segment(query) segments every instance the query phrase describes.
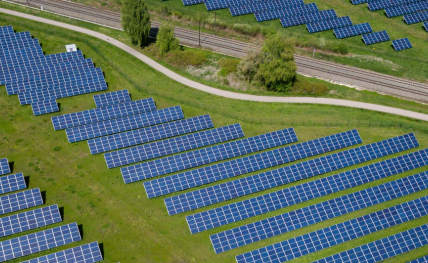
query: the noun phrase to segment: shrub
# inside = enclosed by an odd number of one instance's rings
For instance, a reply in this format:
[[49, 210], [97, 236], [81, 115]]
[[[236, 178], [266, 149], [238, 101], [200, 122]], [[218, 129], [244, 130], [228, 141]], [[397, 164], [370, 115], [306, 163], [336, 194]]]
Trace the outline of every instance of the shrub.
[[309, 81], [300, 77], [299, 76], [293, 85], [293, 86], [290, 93], [297, 94], [320, 96], [328, 92], [329, 90], [327, 85], [323, 83]]
[[177, 11], [173, 11], [172, 13], [173, 17], [178, 18], [176, 19], [181, 19], [183, 16], [183, 14]]
[[198, 52], [193, 50], [177, 50], [170, 52], [166, 57], [166, 61], [170, 64], [174, 66], [199, 66], [206, 62], [207, 60], [206, 56], [202, 52]]
[[244, 34], [254, 35], [252, 36], [259, 34], [261, 31], [260, 27], [256, 25], [255, 26], [251, 26], [247, 24], [234, 24], [232, 28], [236, 31]]
[[133, 44], [141, 46], [146, 43], [148, 38], [151, 26], [150, 20], [150, 16], [147, 4], [142, 0], [124, 0], [123, 5], [121, 9], [121, 23], [124, 30], [131, 38]]
[[179, 43], [178, 39], [175, 38], [174, 33], [174, 29], [172, 25], [164, 24], [162, 24], [157, 35], [156, 41], [156, 45], [158, 49], [159, 55], [163, 55], [173, 50], [175, 50], [179, 48]]
[[229, 73], [233, 73], [237, 72], [237, 68], [240, 61], [239, 59], [229, 58], [219, 59], [218, 63], [221, 68], [220, 72], [219, 70], [219, 75], [223, 76], [227, 76]]
[[169, 16], [171, 13], [168, 6], [166, 5], [161, 5], [159, 9], [159, 14], [163, 16]]

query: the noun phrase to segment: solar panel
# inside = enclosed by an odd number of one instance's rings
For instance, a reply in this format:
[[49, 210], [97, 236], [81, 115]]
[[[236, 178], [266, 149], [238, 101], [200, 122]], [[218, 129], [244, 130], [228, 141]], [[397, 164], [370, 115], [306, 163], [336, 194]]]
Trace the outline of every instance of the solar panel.
[[26, 187], [26, 183], [24, 179], [24, 177], [22, 173], [16, 173], [18, 174], [13, 174], [5, 176], [0, 177], [0, 194], [3, 194], [27, 188]]
[[387, 17], [394, 17], [398, 16], [417, 12], [427, 10], [428, 8], [428, 1], [423, 1], [419, 2], [405, 5], [388, 8], [385, 9], [385, 14], [386, 12]]
[[33, 46], [35, 42], [36, 43], [39, 45], [40, 45], [38, 40], [30, 37], [26, 37], [24, 38], [20, 38], [10, 39], [6, 41], [2, 41], [0, 44], [0, 48], [1, 50], [8, 49], [12, 47], [14, 48], [17, 46], [21, 46], [19, 47], [26, 46]]
[[229, 7], [232, 16], [236, 16], [248, 14], [265, 11], [266, 10], [270, 10], [281, 9], [293, 6], [297, 6], [304, 5], [304, 4], [303, 0], [276, 0], [272, 1], [258, 1], [251, 3], [247, 3], [243, 5], [238, 5]]
[[19, 42], [15, 41], [2, 43], [0, 45], [0, 57], [4, 57], [6, 53], [7, 54], [11, 53], [11, 51], [17, 52], [17, 51], [25, 49], [29, 49], [40, 48], [40, 44], [38, 39], [30, 39], [30, 41], [26, 42]]
[[423, 25], [426, 31], [428, 31], [428, 22], [424, 22]]
[[30, 230], [49, 225], [61, 222], [62, 220], [59, 209], [57, 205], [52, 205], [50, 206], [41, 208], [29, 211], [16, 214], [6, 217], [0, 218], [0, 237], [3, 237], [19, 233]]
[[81, 240], [80, 232], [76, 223], [69, 224], [23, 236], [0, 242], [0, 262], [6, 261], [42, 251], [79, 241]]
[[320, 21], [312, 23], [305, 25], [307, 26], [307, 30], [311, 33], [319, 32], [336, 28], [344, 27], [353, 25], [352, 24], [352, 22], [348, 15], [344, 17], [341, 17], [333, 19]]
[[[286, 184], [350, 166], [393, 153], [395, 148], [398, 148], [396, 144], [402, 144], [398, 141], [405, 139], [400, 137], [367, 145], [341, 152], [284, 167], [274, 170], [230, 181], [225, 183], [182, 194], [165, 199], [165, 204], [170, 215], [176, 214], [225, 201]], [[334, 145], [330, 150], [342, 148], [342, 147]], [[345, 145], [350, 146], [356, 143], [351, 142]]]
[[409, 230], [401, 232], [397, 234], [354, 248], [314, 262], [312, 263], [340, 263], [355, 262], [364, 263], [381, 261], [412, 250], [428, 244], [428, 224], [426, 224]]
[[371, 182], [417, 168], [428, 165], [428, 149], [383, 161], [363, 167], [306, 183], [277, 191], [252, 198], [188, 216], [186, 218], [192, 234], [235, 222], [290, 206], [330, 194]]
[[4, 26], [0, 27], [0, 35], [9, 34], [14, 33], [13, 28], [13, 27], [9, 25], [10, 26]]
[[184, 115], [180, 106], [174, 107], [133, 115], [111, 120], [107, 120], [102, 122], [87, 124], [87, 125], [70, 128], [66, 130], [67, 137], [70, 143], [94, 138], [112, 134], [130, 130], [144, 127], [167, 122], [184, 118]]
[[339, 39], [355, 36], [364, 34], [369, 33], [371, 33], [373, 31], [369, 23], [362, 23], [364, 24], [353, 25], [348, 27], [338, 28], [337, 28], [333, 30], [336, 37]]
[[375, 32], [370, 34], [366, 34], [362, 36], [363, 40], [366, 45], [369, 45], [390, 40], [390, 38], [388, 34], [384, 29], [383, 31]]
[[409, 262], [407, 263], [424, 263], [428, 262], [428, 255], [423, 257], [422, 257]]
[[12, 32], [10, 33], [6, 33], [2, 35], [0, 35], [0, 40], [5, 41], [7, 41], [11, 39], [22, 38], [24, 37], [31, 38], [31, 35], [29, 31], [24, 31], [26, 32], [20, 32], [16, 33]]
[[356, 5], [369, 2], [369, 0], [351, 0], [352, 4]]
[[147, 196], [151, 198], [171, 193], [206, 184], [252, 172], [272, 167], [287, 163], [313, 155], [319, 154], [323, 151], [328, 151], [330, 146], [336, 144], [340, 141], [344, 141], [355, 136], [351, 134], [357, 134], [357, 130], [353, 130], [293, 145], [261, 153], [254, 155], [228, 161], [173, 175], [146, 182], [144, 184]]
[[40, 46], [40, 48], [36, 49], [33, 49], [27, 52], [21, 52], [10, 54], [7, 55], [7, 56], [0, 58], [2, 59], [2, 63], [11, 64], [15, 62], [13, 61], [20, 60], [27, 60], [34, 59], [38, 57], [44, 56], [43, 51]]
[[412, 24], [421, 22], [426, 21], [428, 20], [428, 11], [423, 11], [425, 12], [421, 12], [410, 14], [404, 15], [404, 22], [407, 24]]
[[315, 13], [319, 11], [315, 3], [309, 3], [311, 4], [307, 4], [298, 6], [293, 6], [285, 8], [273, 10], [268, 10], [260, 12], [255, 13], [255, 17], [258, 22], [259, 22], [276, 19], [281, 17], [285, 17], [294, 16], [307, 13]]
[[[262, 248], [240, 255], [236, 256], [237, 263], [270, 262], [281, 262], [294, 259], [308, 254], [352, 240], [406, 222], [419, 218], [428, 214], [428, 201], [427, 197], [424, 197], [404, 203], [356, 218], [328, 227], [315, 231]], [[322, 214], [322, 207], [318, 212]], [[350, 201], [347, 205], [351, 205]]]
[[199, 4], [204, 2], [204, 0], [183, 0], [183, 4], [186, 6], [191, 5]]
[[378, 1], [373, 1], [369, 2], [367, 6], [370, 11], [375, 11], [388, 8], [391, 7], [409, 4], [410, 3], [414, 3], [419, 1], [421, 0], [376, 0]]
[[229, 7], [229, 1], [227, 0], [206, 0], [205, 2], [204, 0], [207, 10], [209, 11], [223, 9]]
[[336, 13], [334, 9], [328, 9], [330, 10], [325, 10], [317, 12], [304, 14], [297, 15], [295, 16], [281, 17], [280, 20], [283, 27], [288, 27], [295, 26], [318, 21], [332, 19], [337, 17]]
[[57, 72], [51, 75], [37, 76], [31, 79], [6, 84], [6, 89], [9, 95], [13, 94], [22, 93], [35, 89], [46, 89], [52, 87], [61, 87], [67, 85], [77, 84], [81, 84], [95, 81], [100, 80], [104, 80], [104, 76], [101, 68], [90, 68], [82, 67], [82, 69], [75, 68], [71, 68], [70, 71], [62, 72]]
[[103, 260], [102, 256], [98, 242], [94, 242], [69, 249], [51, 254], [37, 258], [22, 262], [23, 263], [89, 263], [98, 262]]
[[7, 158], [1, 158], [0, 161], [0, 175], [2, 175], [6, 174], [11, 173], [10, 167], [8, 162]]
[[403, 39], [393, 40], [392, 42], [393, 46], [396, 51], [405, 50], [403, 49], [408, 49], [412, 48], [412, 46], [408, 38], [401, 38]]
[[52, 117], [52, 122], [55, 130], [65, 129], [88, 124], [127, 116], [156, 110], [156, 105], [153, 98], [139, 100], [126, 103], [88, 110]]
[[[129, 183], [153, 177], [178, 171], [202, 165], [227, 158], [227, 153], [224, 154], [218, 151], [221, 149], [223, 150], [225, 146], [229, 146], [232, 144], [227, 144], [223, 145], [220, 145], [175, 155], [170, 157], [166, 157], [156, 160], [122, 168], [120, 169], [125, 183]], [[244, 137], [244, 134], [240, 125], [238, 123], [233, 125], [227, 126], [229, 130], [225, 135], [227, 140], [231, 140]]]
[[56, 99], [73, 96], [105, 90], [107, 90], [107, 85], [104, 79], [99, 81], [95, 81], [82, 84], [75, 84], [65, 85], [60, 87], [56, 86], [47, 88], [39, 89], [32, 89], [28, 91], [17, 94], [21, 105], [25, 105], [37, 102], [43, 100], [52, 99]]
[[[0, 59], [7, 59], [19, 56], [31, 56], [29, 55], [33, 53], [36, 54], [43, 54], [42, 48], [41, 47], [37, 39], [33, 39], [33, 45], [24, 46], [9, 46], [5, 48], [0, 51]], [[35, 41], [36, 45], [34, 45]]]
[[88, 140], [88, 145], [92, 154], [95, 154], [132, 146], [149, 142], [163, 139], [180, 135], [215, 127], [209, 115], [200, 116], [191, 118], [153, 126], [112, 135]]
[[[88, 69], [93, 68], [93, 63], [91, 59], [84, 60], [78, 60], [63, 62], [47, 65], [39, 66], [28, 68], [24, 68], [17, 70], [4, 72], [4, 74], [0, 75], [0, 84], [7, 84], [11, 85], [15, 82], [20, 83], [24, 82], [26, 80], [30, 80], [39, 77], [44, 76], [48, 76], [61, 74], [69, 72], [73, 72], [77, 70], [84, 70]], [[9, 95], [17, 93], [12, 90], [7, 90]]]
[[32, 189], [21, 192], [11, 194], [0, 197], [0, 215], [5, 214], [36, 206], [44, 204], [42, 198], [39, 188], [35, 189]]
[[[216, 253], [220, 253], [288, 232], [353, 212], [423, 190], [428, 189], [428, 171], [420, 174], [415, 175], [366, 189], [309, 206], [286, 213], [275, 216], [216, 234], [210, 236], [212, 244]], [[421, 205], [421, 214], [417, 217], [424, 216], [428, 211], [428, 200], [425, 196], [424, 198], [416, 200], [364, 216], [341, 224], [348, 224], [353, 225], [355, 221], [360, 222], [362, 227], [366, 224], [365, 220], [373, 220], [373, 227], [380, 227], [376, 230], [364, 231], [355, 231], [364, 235], [376, 231], [381, 230], [382, 225], [377, 220], [385, 219], [384, 223], [390, 224], [391, 227], [398, 222], [390, 219], [388, 215], [387, 211], [399, 211], [403, 208], [406, 212], [410, 211], [413, 215], [413, 210], [406, 210], [404, 207], [410, 208], [415, 203]], [[290, 253], [288, 252], [290, 240], [273, 245], [281, 248], [272, 254], [271, 260], [277, 260], [283, 262], [308, 254], [309, 251], [302, 249], [301, 245], [307, 245], [313, 252], [330, 247], [329, 243], [335, 245], [341, 243], [332, 236], [327, 237], [329, 241], [314, 247], [312, 242], [318, 242], [317, 236], [312, 233], [308, 243], [302, 242], [294, 252]], [[241, 255], [236, 257], [250, 261], [256, 259], [260, 259], [264, 262], [270, 261], [260, 257], [260, 252], [270, 250], [270, 246]], [[346, 232], [341, 232], [344, 239], [342, 242], [350, 240]], [[286, 253], [286, 258], [279, 257], [278, 253]], [[377, 214], [384, 216], [379, 218], [373, 217]], [[328, 228], [323, 230], [318, 230], [321, 232], [328, 232]], [[396, 219], [403, 220], [403, 218], [397, 217]], [[251, 255], [258, 255], [252, 258]], [[361, 237], [357, 235], [353, 238]]]
[[[119, 166], [151, 159], [171, 154], [190, 150], [226, 141], [227, 135], [231, 130], [225, 127], [182, 136], [135, 147], [125, 149], [114, 152], [108, 153], [104, 155], [108, 168], [113, 168]], [[219, 153], [225, 152], [228, 158], [250, 153], [268, 148], [290, 143], [297, 141], [297, 137], [292, 129], [265, 134], [253, 137], [227, 143], [216, 147]]]
[[59, 111], [59, 108], [56, 100], [54, 99], [47, 99], [49, 100], [45, 100], [37, 102], [31, 104], [33, 112], [34, 115], [37, 116], [50, 113], [57, 112]]
[[94, 100], [97, 108], [99, 108], [114, 105], [131, 101], [131, 98], [129, 93], [128, 90], [121, 90], [119, 91], [115, 91], [107, 93], [100, 94], [94, 95]]

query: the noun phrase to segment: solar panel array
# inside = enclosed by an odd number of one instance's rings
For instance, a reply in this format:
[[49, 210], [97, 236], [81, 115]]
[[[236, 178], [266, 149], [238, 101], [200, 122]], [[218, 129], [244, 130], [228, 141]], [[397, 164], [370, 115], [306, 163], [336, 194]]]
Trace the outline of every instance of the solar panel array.
[[423, 25], [426, 31], [428, 31], [428, 22], [424, 22]]
[[428, 214], [428, 203], [427, 196], [407, 202], [356, 218], [328, 227], [300, 236], [240, 255], [236, 257], [237, 263], [268, 262], [282, 262], [290, 260], [330, 247], [400, 224], [406, 222], [419, 218]]
[[280, 190], [242, 201], [209, 210], [192, 215], [186, 217], [191, 233], [196, 233], [262, 214], [300, 203], [306, 201], [347, 189], [383, 178], [389, 177], [396, 174], [418, 168], [427, 165], [428, 149], [398, 157], [359, 168], [349, 171], [288, 188]]
[[366, 34], [362, 36], [363, 40], [366, 45], [369, 45], [390, 40], [390, 38], [387, 32], [385, 30], [383, 31], [375, 32], [370, 34]]
[[340, 141], [347, 140], [349, 136], [354, 130], [317, 139], [257, 154], [201, 168], [146, 182], [144, 184], [147, 195], [150, 198], [202, 185], [256, 171], [287, 163], [326, 151], [334, 144]]
[[227, 0], [206, 0], [204, 2], [208, 11], [223, 9], [229, 7], [229, 1]]
[[73, 223], [42, 231], [0, 242], [0, 262], [2, 262], [46, 250], [64, 245], [81, 240], [80, 232], [76, 223]]
[[209, 115], [200, 116], [191, 118], [153, 126], [112, 135], [88, 140], [88, 145], [91, 153], [94, 154], [127, 147], [145, 143], [189, 133], [215, 127]]
[[191, 5], [199, 4], [204, 2], [204, 0], [183, 0], [183, 4], [186, 6]]
[[396, 7], [386, 8], [385, 11], [388, 17], [394, 17], [398, 16], [417, 12], [427, 10], [428, 8], [428, 1], [420, 1], [422, 2], [418, 2], [406, 5], [398, 6]]
[[[219, 150], [225, 150], [224, 144], [184, 153], [177, 155], [147, 162], [127, 167], [121, 168], [121, 172], [125, 183], [129, 183], [153, 177], [186, 169], [221, 160], [228, 157], [227, 152], [226, 155], [222, 155], [223, 153]], [[240, 125], [235, 123], [234, 125], [226, 126], [228, 130], [225, 134], [226, 140], [231, 140], [244, 137], [244, 134]], [[227, 147], [232, 144], [226, 144]]]
[[422, 22], [424, 21], [428, 21], [428, 11], [423, 11], [425, 12], [419, 12], [411, 14], [404, 15], [403, 19], [406, 24], [412, 24]]
[[61, 222], [62, 220], [59, 209], [57, 205], [52, 205], [50, 206], [41, 208], [17, 214], [12, 215], [7, 217], [0, 218], [0, 237], [3, 237], [19, 233], [30, 230], [49, 225]]
[[0, 215], [1, 215], [17, 211], [36, 206], [43, 204], [43, 201], [40, 190], [38, 189], [32, 189], [21, 192], [15, 193], [9, 195], [1, 196], [0, 199]]
[[374, 1], [370, 1], [367, 6], [370, 11], [374, 11], [384, 9], [391, 7], [403, 5], [420, 1], [421, 0], [378, 0]]
[[173, 107], [155, 111], [128, 116], [116, 119], [108, 120], [102, 122], [87, 124], [87, 125], [70, 128], [66, 130], [67, 137], [69, 142], [75, 142], [112, 134], [130, 130], [144, 127], [167, 122], [184, 118], [184, 116], [180, 106]]
[[428, 255], [411, 261], [409, 262], [407, 263], [424, 263], [428, 262]]
[[328, 9], [330, 10], [325, 10], [317, 12], [311, 13], [302, 14], [294, 16], [280, 17], [280, 21], [283, 27], [288, 27], [300, 25], [308, 23], [312, 23], [317, 21], [326, 20], [337, 18], [337, 15], [334, 9]]
[[[165, 140], [108, 153], [104, 155], [108, 168], [113, 168], [119, 166], [151, 159], [171, 154], [190, 150], [226, 141], [230, 132], [230, 127], [226, 126], [220, 128], [182, 136]], [[279, 137], [277, 133], [272, 133], [223, 144], [218, 148], [218, 152], [226, 151], [229, 158], [239, 155], [247, 154], [252, 152], [261, 150], [268, 146], [273, 147], [293, 142], [298, 139], [287, 134], [287, 136]]]
[[304, 5], [304, 4], [303, 0], [277, 0], [275, 1], [257, 1], [252, 3], [248, 3], [243, 5], [238, 5], [232, 6], [229, 8], [232, 15], [232, 16], [236, 16], [253, 13], [260, 12], [267, 10], [283, 9], [288, 7]]
[[44, 100], [36, 102], [32, 104], [31, 104], [33, 112], [34, 115], [36, 116], [50, 113], [59, 111], [59, 107], [57, 103], [56, 99], [46, 99], [48, 100]]
[[364, 3], [369, 3], [367, 2], [376, 1], [374, 0], [351, 0], [352, 4], [356, 5]]
[[0, 161], [0, 175], [2, 175], [6, 174], [11, 173], [10, 167], [7, 158], [1, 158]]
[[259, 22], [276, 19], [282, 17], [294, 16], [297, 15], [309, 13], [315, 13], [319, 11], [315, 3], [311, 3], [309, 4], [301, 5], [297, 6], [293, 6], [285, 8], [265, 11], [255, 13], [256, 20]]
[[319, 32], [336, 28], [344, 27], [353, 25], [352, 24], [352, 22], [349, 16], [341, 17], [333, 19], [320, 21], [308, 24], [306, 24], [307, 30], [311, 33]]
[[22, 173], [16, 173], [18, 174], [13, 174], [5, 176], [0, 177], [0, 194], [3, 194], [27, 188], [26, 187], [26, 183], [24, 177]]
[[[423, 190], [428, 189], [428, 172], [415, 175], [366, 189], [353, 193], [316, 204], [272, 217], [219, 233], [210, 236], [212, 244], [216, 253], [220, 253], [226, 251], [262, 240], [324, 221], [388, 201]], [[280, 243], [282, 248], [274, 254], [285, 252], [288, 258], [274, 258], [283, 262], [298, 257], [295, 255], [301, 253], [301, 256], [309, 252], [300, 249], [291, 253], [284, 251], [284, 246]], [[260, 257], [251, 257], [251, 255], [260, 255], [260, 252], [270, 250], [271, 246], [244, 254], [242, 258], [250, 258], [253, 260]], [[425, 196], [419, 203], [428, 204], [427, 198]], [[324, 249], [329, 246], [327, 242], [316, 250]], [[316, 238], [310, 238], [311, 243], [318, 241]], [[422, 211], [427, 212], [428, 206]], [[269, 260], [262, 259], [263, 263]], [[333, 243], [337, 243], [333, 240], [329, 239]], [[362, 221], [358, 218], [353, 220]], [[290, 241], [285, 242], [288, 245]]]
[[362, 24], [354, 25], [347, 27], [337, 28], [333, 30], [336, 37], [339, 39], [355, 36], [373, 32], [373, 31], [369, 23], [364, 23]]
[[10, 26], [4, 26], [0, 27], [0, 35], [2, 35], [14, 33], [13, 28], [13, 27], [9, 25]]
[[37, 258], [22, 262], [23, 263], [89, 263], [98, 262], [103, 260], [100, 248], [97, 241], [91, 243], [58, 252]]
[[121, 91], [117, 91], [106, 93], [94, 95], [94, 100], [97, 108], [105, 107], [108, 106], [132, 101], [129, 93], [128, 90], [119, 90]]
[[408, 38], [401, 38], [403, 39], [393, 40], [392, 42], [393, 46], [396, 51], [405, 50], [403, 49], [408, 49], [412, 48], [412, 46]]
[[340, 263], [355, 262], [364, 263], [381, 261], [423, 246], [428, 244], [428, 224], [424, 224], [424, 225], [381, 239], [334, 255], [314, 262], [312, 263]]
[[156, 104], [152, 98], [138, 100], [125, 103], [98, 108], [62, 115], [52, 117], [52, 122], [55, 130], [65, 129], [88, 124], [127, 116], [156, 110]]

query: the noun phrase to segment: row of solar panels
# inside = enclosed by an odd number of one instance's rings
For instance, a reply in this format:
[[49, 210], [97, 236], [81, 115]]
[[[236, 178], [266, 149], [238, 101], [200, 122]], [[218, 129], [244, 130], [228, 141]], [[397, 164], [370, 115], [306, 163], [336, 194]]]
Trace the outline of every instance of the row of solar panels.
[[[0, 241], [0, 262], [3, 262], [72, 243], [81, 240], [80, 232], [76, 223], [73, 223], [6, 240]], [[4, 195], [3, 194], [14, 192], [27, 188], [26, 182], [22, 173], [10, 174], [11, 170], [7, 158], [2, 158], [0, 161], [0, 175], [6, 175], [0, 177], [0, 215], [11, 213], [45, 204], [39, 189], [31, 189], [20, 192]], [[12, 235], [62, 222], [62, 217], [59, 209], [57, 205], [51, 205], [49, 206], [23, 212], [0, 218], [0, 237], [3, 238]], [[89, 263], [103, 261], [99, 246], [97, 242], [92, 243], [83, 245], [48, 255], [26, 261], [26, 263], [36, 263], [40, 262], [59, 263], [65, 262], [70, 263]]]
[[63, 53], [45, 56], [38, 40], [32, 38], [29, 32], [14, 33], [12, 26], [8, 26], [0, 28], [0, 58], [2, 61], [0, 68], [0, 85], [5, 85], [8, 95], [17, 94], [21, 105], [31, 104], [35, 116], [60, 111], [56, 99], [66, 97], [104, 90], [106, 90], [107, 86], [101, 68], [95, 68], [91, 59], [85, 59], [80, 51]]

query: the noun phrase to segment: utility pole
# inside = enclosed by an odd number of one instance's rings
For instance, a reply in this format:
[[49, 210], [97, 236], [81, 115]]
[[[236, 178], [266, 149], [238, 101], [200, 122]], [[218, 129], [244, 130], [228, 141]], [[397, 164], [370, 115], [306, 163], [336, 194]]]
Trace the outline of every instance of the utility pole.
[[199, 47], [201, 47], [201, 20], [199, 20]]
[[217, 32], [216, 18], [216, 8], [215, 10], [215, 36]]

